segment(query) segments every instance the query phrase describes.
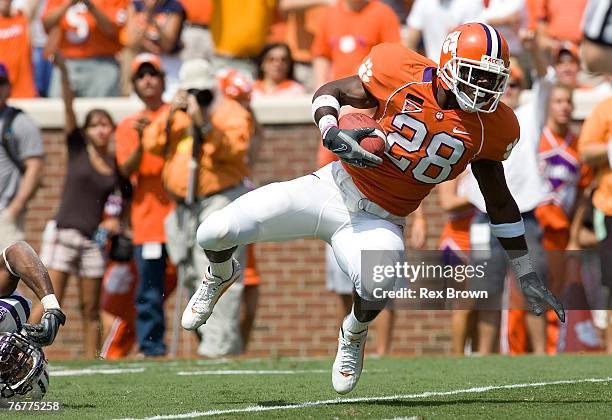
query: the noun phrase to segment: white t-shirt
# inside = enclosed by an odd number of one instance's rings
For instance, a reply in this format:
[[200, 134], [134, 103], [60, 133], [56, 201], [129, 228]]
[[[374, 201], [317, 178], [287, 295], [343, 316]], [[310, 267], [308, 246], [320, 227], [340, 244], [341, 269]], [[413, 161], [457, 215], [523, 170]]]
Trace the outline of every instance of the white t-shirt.
[[427, 57], [438, 63], [442, 44], [447, 34], [450, 30], [459, 25], [465, 23], [475, 21], [482, 12], [484, 7], [482, 0], [416, 0], [407, 19], [407, 23], [408, 27], [421, 31]]
[[[525, 5], [525, 0], [490, 0], [487, 8], [483, 10], [477, 20], [487, 23], [493, 19], [498, 19], [507, 17], [516, 13], [520, 14], [522, 26], [527, 22], [527, 11]], [[522, 48], [521, 42], [517, 31], [509, 25], [494, 25], [506, 39], [508, 43], [511, 56], [512, 55], [520, 55]]]
[[[505, 176], [509, 189], [517, 204], [521, 213], [532, 211], [538, 206], [548, 191], [547, 187], [540, 173], [537, 157], [542, 130], [547, 118], [549, 98], [556, 78], [553, 68], [549, 68], [547, 75], [536, 80], [533, 86], [533, 101], [519, 106], [514, 111], [520, 125], [520, 139], [507, 160], [503, 162]], [[485, 202], [476, 180], [470, 170], [468, 177], [467, 199], [482, 212], [486, 212]]]

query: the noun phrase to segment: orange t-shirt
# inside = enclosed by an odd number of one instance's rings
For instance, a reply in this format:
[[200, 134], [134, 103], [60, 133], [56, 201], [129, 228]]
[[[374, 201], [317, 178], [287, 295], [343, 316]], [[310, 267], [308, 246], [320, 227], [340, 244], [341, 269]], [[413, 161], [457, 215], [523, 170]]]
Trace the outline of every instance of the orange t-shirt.
[[[91, 0], [113, 23], [117, 29], [114, 37], [108, 37], [102, 33], [93, 15], [83, 3], [78, 3], [70, 7], [60, 21], [60, 26], [62, 35], [59, 48], [64, 57], [74, 59], [96, 57], [108, 57], [113, 56], [120, 50], [121, 46], [119, 42], [118, 31], [125, 23], [127, 16], [126, 11], [128, 0]], [[45, 12], [45, 16], [52, 10], [65, 4], [66, 0], [49, 0]]]
[[321, 20], [312, 45], [312, 57], [325, 57], [331, 61], [332, 69], [332, 79], [342, 78], [355, 74], [362, 60], [369, 52], [373, 46], [385, 42], [400, 42], [400, 27], [398, 18], [390, 7], [381, 2], [371, 1], [360, 12], [355, 12], [346, 8], [343, 1], [334, 6], [330, 6]]
[[[212, 128], [202, 146], [200, 153], [197, 196], [210, 195], [239, 184], [249, 173], [246, 161], [246, 155], [251, 137], [254, 133], [254, 122], [250, 113], [236, 101], [223, 97], [211, 117]], [[185, 112], [177, 111], [173, 117], [168, 148], [168, 156], [161, 176], [167, 191], [178, 197], [186, 198], [189, 174], [189, 163], [191, 159], [194, 139], [191, 130], [191, 119]], [[164, 154], [166, 142], [166, 123], [168, 119], [168, 110], [159, 114], [156, 118], [145, 130], [143, 137], [144, 149], [160, 156]]]
[[358, 71], [364, 87], [379, 103], [374, 117], [386, 132], [386, 149], [382, 164], [375, 168], [359, 168], [342, 163], [344, 167], [351, 176], [355, 184], [365, 196], [396, 216], [406, 216], [415, 210], [436, 184], [452, 179], [462, 173], [470, 162], [481, 159], [500, 161], [506, 159], [519, 137], [519, 125], [513, 110], [500, 102], [495, 112], [487, 114], [465, 112], [459, 109], [444, 110], [439, 107], [434, 92], [438, 82], [436, 76], [436, 63], [399, 44], [386, 43], [374, 47]]
[[6, 65], [9, 75], [11, 86], [11, 98], [29, 98], [37, 96], [33, 78], [33, 73], [31, 57], [31, 48], [29, 36], [28, 21], [25, 16], [20, 13], [13, 17], [4, 17], [0, 16], [0, 61]]
[[185, 10], [186, 14], [186, 20], [192, 24], [207, 25], [209, 24], [212, 12], [212, 0], [180, 0], [180, 2], [183, 6]]
[[[132, 175], [131, 180], [134, 187], [131, 209], [131, 223], [133, 231], [133, 242], [138, 245], [148, 242], [156, 242], [165, 243], [166, 239], [163, 221], [174, 205], [169, 198], [163, 186], [161, 175], [164, 165], [163, 158], [144, 151], [138, 170]], [[123, 165], [129, 157], [136, 149], [138, 145], [138, 133], [133, 127], [133, 121], [145, 117], [152, 121], [159, 115], [168, 109], [168, 105], [165, 105], [155, 112], [147, 110], [133, 114], [124, 119], [117, 127], [115, 136], [116, 140], [116, 157], [119, 165]]]
[[[612, 98], [608, 98], [595, 106], [591, 113], [584, 122], [581, 132], [578, 145], [580, 152], [586, 145], [593, 144], [608, 144], [612, 139]], [[593, 205], [607, 215], [612, 217], [612, 169], [607, 165], [596, 171], [596, 178], [598, 181], [598, 187], [593, 196]]]
[[588, 0], [538, 0], [537, 4], [536, 15], [538, 20], [548, 23], [548, 35], [559, 40], [568, 40], [579, 44], [583, 37], [581, 21]]

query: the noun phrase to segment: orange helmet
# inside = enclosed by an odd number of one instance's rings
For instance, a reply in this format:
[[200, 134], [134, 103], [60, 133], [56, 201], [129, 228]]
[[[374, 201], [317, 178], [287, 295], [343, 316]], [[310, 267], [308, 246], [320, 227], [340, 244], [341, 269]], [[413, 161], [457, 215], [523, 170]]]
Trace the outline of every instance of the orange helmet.
[[506, 40], [496, 29], [489, 25], [481, 23], [467, 23], [457, 27], [448, 34], [443, 44], [438, 67], [438, 76], [448, 89], [454, 93], [462, 110], [470, 112], [494, 112], [502, 95], [506, 88], [509, 75], [509, 50]]

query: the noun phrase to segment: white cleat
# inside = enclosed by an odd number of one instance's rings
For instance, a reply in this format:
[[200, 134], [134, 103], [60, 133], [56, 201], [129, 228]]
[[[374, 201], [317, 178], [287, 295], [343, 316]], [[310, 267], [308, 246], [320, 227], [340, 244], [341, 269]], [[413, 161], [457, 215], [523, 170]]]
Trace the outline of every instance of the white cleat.
[[211, 315], [214, 307], [223, 292], [237, 280], [241, 273], [240, 265], [236, 259], [232, 258], [233, 275], [227, 280], [223, 281], [222, 279], [211, 274], [209, 267], [204, 277], [201, 285], [191, 298], [183, 313], [181, 323], [183, 328], [187, 330], [194, 330], [206, 322]]
[[360, 333], [356, 334], [346, 331], [341, 328], [339, 335], [339, 346], [332, 370], [332, 383], [336, 392], [340, 394], [345, 394], [353, 390], [357, 384], [363, 367], [364, 350], [367, 334], [367, 329]]

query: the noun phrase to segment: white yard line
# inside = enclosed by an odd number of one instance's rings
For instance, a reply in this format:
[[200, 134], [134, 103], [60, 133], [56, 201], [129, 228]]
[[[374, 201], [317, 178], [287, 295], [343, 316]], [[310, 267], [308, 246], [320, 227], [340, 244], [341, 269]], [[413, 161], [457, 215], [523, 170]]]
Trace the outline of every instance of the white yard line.
[[[287, 375], [311, 373], [329, 373], [330, 369], [316, 369], [302, 370], [292, 369], [290, 370], [202, 370], [182, 371], [176, 372], [176, 375], [183, 376], [213, 375]], [[364, 369], [362, 373], [385, 372], [388, 370], [382, 369]]]
[[99, 369], [85, 368], [83, 369], [76, 369], [58, 370], [50, 371], [50, 376], [54, 377], [57, 376], [78, 376], [98, 374], [103, 374], [107, 375], [112, 374], [139, 373], [145, 372], [145, 368], [138, 368], [124, 369], [120, 368], [108, 369]]
[[[430, 391], [414, 394], [401, 394], [389, 396], [369, 397], [342, 398], [314, 401], [288, 405], [264, 406], [257, 405], [249, 407], [233, 409], [226, 409], [203, 411], [196, 411], [188, 413], [171, 415], [161, 415], [143, 418], [142, 420], [152, 420], [175, 419], [191, 418], [238, 413], [260, 412], [282, 410], [288, 410], [347, 403], [384, 401], [395, 400], [426, 398], [438, 396], [448, 396], [462, 394], [487, 392], [493, 390], [507, 389], [528, 388], [556, 385], [587, 383], [591, 383], [612, 382], [612, 377], [605, 378], [591, 378], [571, 380], [563, 380], [546, 382], [526, 383], [503, 385], [494, 385], [453, 390], [449, 391]], [[137, 420], [129, 418], [124, 420]]]
[[212, 375], [286, 375], [310, 373], [329, 373], [330, 369], [321, 369], [317, 370], [210, 370], [188, 371], [182, 371], [176, 372], [177, 375], [182, 376]]

